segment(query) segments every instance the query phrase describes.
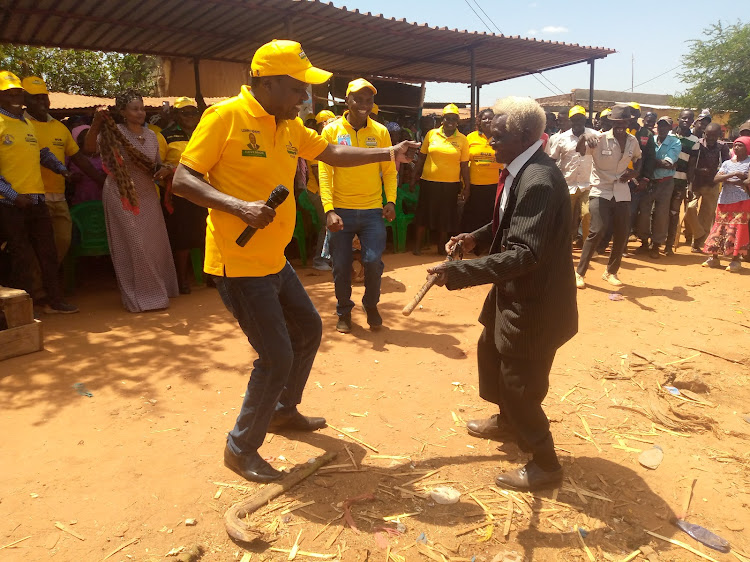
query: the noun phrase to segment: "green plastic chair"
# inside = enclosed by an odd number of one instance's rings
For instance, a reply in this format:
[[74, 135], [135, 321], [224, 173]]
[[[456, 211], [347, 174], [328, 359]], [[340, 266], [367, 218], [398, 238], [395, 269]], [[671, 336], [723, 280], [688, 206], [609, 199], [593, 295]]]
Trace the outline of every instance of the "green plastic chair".
[[110, 255], [102, 201], [87, 201], [71, 207], [70, 212], [74, 228], [72, 245], [64, 261], [65, 286], [69, 291], [75, 287], [75, 267], [77, 258], [85, 256], [97, 256]]
[[201, 285], [204, 281], [203, 271], [204, 261], [204, 248], [192, 248], [190, 251], [190, 257], [194, 275], [197, 284]]
[[296, 215], [296, 222], [292, 238], [296, 240], [301, 260], [303, 266], [307, 266], [306, 238], [307, 236], [304, 225], [304, 219], [301, 211], [297, 208]]
[[385, 222], [386, 226], [393, 228], [394, 246], [394, 253], [402, 253], [406, 251], [407, 232], [408, 226], [414, 221], [415, 213], [408, 213], [404, 212], [404, 201], [414, 202], [415, 206], [418, 199], [418, 188], [413, 194], [408, 188], [408, 184], [407, 183], [397, 189], [396, 212], [396, 217], [392, 223]]

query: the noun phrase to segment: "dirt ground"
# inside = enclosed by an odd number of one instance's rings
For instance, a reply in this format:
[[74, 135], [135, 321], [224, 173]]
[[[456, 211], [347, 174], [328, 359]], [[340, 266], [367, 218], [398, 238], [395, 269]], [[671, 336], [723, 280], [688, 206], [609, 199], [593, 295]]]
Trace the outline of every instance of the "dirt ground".
[[[263, 487], [243, 481], [222, 465], [222, 450], [242, 399], [254, 353], [213, 289], [202, 287], [173, 301], [169, 310], [136, 315], [123, 311], [111, 272], [90, 267], [73, 300], [82, 313], [65, 317], [44, 316], [45, 351], [0, 363], [0, 475], [0, 561], [94, 561], [107, 559], [113, 562], [170, 560], [169, 551], [201, 547], [203, 562], [292, 559], [288, 552], [299, 538], [298, 560], [515, 560], [495, 555], [515, 551], [519, 560], [554, 561], [621, 560], [645, 546], [637, 560], [694, 561], [699, 557], [645, 531], [680, 541], [718, 561], [740, 560], [750, 549], [750, 423], [744, 418], [750, 414], [750, 276], [700, 268], [701, 258], [681, 248], [676, 256], [655, 261], [626, 258], [620, 276], [626, 284], [618, 301], [600, 277], [605, 259], [594, 260], [586, 289], [578, 292], [580, 332], [556, 354], [546, 406], [567, 479], [560, 490], [534, 494], [508, 494], [494, 487], [494, 476], [527, 460], [514, 446], [469, 437], [463, 422], [496, 413], [477, 396], [475, 344], [480, 332], [477, 317], [488, 287], [452, 292], [435, 287], [410, 318], [399, 313], [423, 282], [426, 265], [439, 259], [436, 255], [386, 254], [381, 309], [386, 327], [375, 333], [367, 329], [361, 309], [355, 309], [353, 333], [336, 334], [331, 274], [299, 267], [301, 278], [323, 318], [324, 337], [300, 411], [325, 416], [332, 426], [313, 434], [269, 435], [261, 451], [275, 467], [291, 469], [329, 450], [339, 454], [330, 465], [257, 512], [250, 522], [268, 541], [250, 545], [234, 543], [224, 530], [223, 515], [228, 507]], [[681, 514], [694, 478], [695, 486], [687, 518], [729, 540], [738, 556], [710, 550], [677, 529], [669, 520]], [[437, 486], [451, 486], [462, 493], [459, 504], [436, 505], [428, 493]], [[638, 453], [655, 445], [663, 448], [664, 461], [653, 471], [639, 465]], [[365, 494], [375, 498], [350, 507], [357, 532], [341, 519], [345, 500]], [[660, 388], [676, 376], [696, 392], [676, 397]], [[82, 382], [94, 397], [79, 396], [73, 384]], [[355, 286], [355, 303], [364, 288]]]

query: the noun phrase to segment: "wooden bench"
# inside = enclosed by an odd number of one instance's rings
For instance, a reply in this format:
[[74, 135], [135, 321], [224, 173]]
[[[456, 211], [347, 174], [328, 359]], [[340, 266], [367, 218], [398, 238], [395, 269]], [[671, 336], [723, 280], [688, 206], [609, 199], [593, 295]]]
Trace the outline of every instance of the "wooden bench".
[[4, 318], [3, 326], [7, 325], [7, 328], [0, 330], [0, 360], [35, 352], [43, 349], [42, 323], [34, 319], [33, 306], [33, 301], [25, 291], [0, 286], [0, 312]]

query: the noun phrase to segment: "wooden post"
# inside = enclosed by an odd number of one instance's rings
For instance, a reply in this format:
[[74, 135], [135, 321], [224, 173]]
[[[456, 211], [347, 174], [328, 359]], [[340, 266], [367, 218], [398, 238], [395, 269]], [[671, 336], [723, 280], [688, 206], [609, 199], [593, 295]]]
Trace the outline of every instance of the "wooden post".
[[589, 59], [590, 69], [590, 76], [589, 99], [589, 105], [588, 109], [589, 113], [589, 118], [593, 125], [594, 107], [594, 90], [595, 68], [595, 59]]
[[203, 111], [205, 110], [207, 106], [204, 99], [201, 91], [200, 68], [199, 69], [200, 60], [198, 57], [193, 57], [194, 73], [196, 94], [195, 95], [197, 104], [200, 110]]
[[476, 72], [475, 55], [475, 51], [474, 47], [470, 47], [470, 58], [471, 72], [470, 79], [471, 101], [471, 122], [472, 130], [474, 129], [476, 121], [476, 113], [477, 109], [476, 104], [476, 83]]

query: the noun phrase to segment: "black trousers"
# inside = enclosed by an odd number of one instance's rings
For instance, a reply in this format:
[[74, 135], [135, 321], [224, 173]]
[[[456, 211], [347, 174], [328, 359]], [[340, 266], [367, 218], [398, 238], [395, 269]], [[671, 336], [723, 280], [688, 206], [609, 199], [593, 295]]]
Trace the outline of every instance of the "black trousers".
[[579, 275], [584, 275], [594, 254], [607, 230], [611, 227], [613, 234], [613, 243], [606, 272], [616, 274], [620, 267], [623, 253], [626, 247], [630, 226], [630, 201], [623, 201], [617, 202], [614, 198], [610, 200], [599, 197], [590, 197], [589, 202], [589, 208], [591, 216], [591, 223], [589, 236], [584, 242], [577, 270]]
[[478, 343], [477, 351], [480, 395], [483, 399], [498, 405], [502, 416], [517, 434], [521, 449], [532, 452], [534, 461], [544, 470], [551, 471], [560, 468], [554, 448], [553, 439], [549, 429], [549, 422], [542, 408], [542, 402], [546, 396], [549, 386], [549, 375], [555, 354], [555, 351], [532, 358], [519, 358], [500, 354], [496, 346], [493, 331], [485, 327]]
[[43, 286], [51, 303], [59, 303], [63, 297], [62, 288], [58, 275], [58, 264], [52, 224], [47, 206], [42, 202], [23, 209], [12, 205], [0, 204], [0, 228], [3, 236], [8, 242], [8, 248], [11, 258], [11, 286], [23, 290], [32, 295], [33, 284], [32, 271], [34, 258], [39, 262]]

